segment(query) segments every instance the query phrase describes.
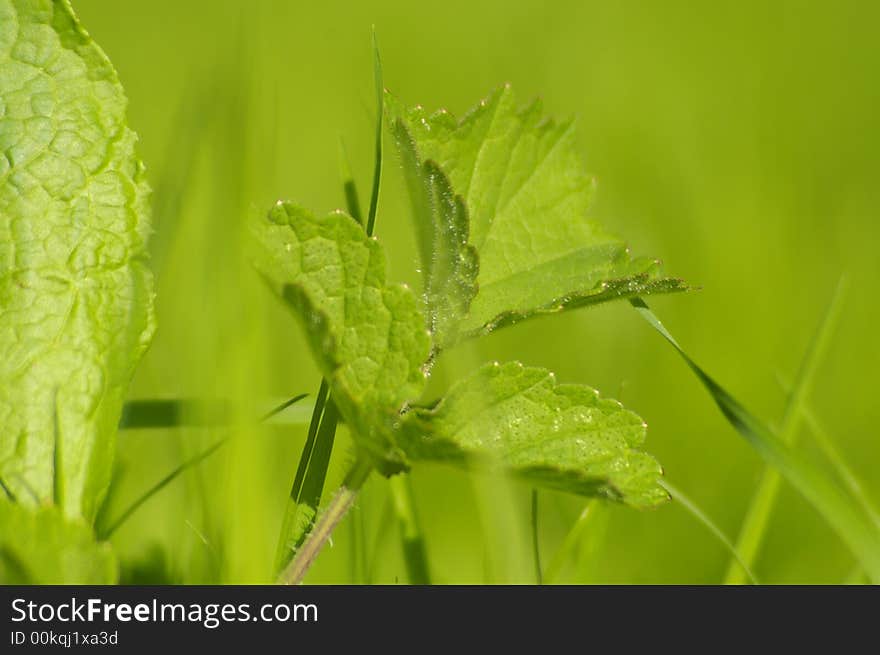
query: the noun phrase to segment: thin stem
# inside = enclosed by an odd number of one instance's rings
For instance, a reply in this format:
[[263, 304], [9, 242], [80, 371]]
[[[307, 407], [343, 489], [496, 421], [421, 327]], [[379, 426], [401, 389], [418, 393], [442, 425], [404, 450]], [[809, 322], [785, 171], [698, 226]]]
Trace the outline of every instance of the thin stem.
[[302, 580], [334, 530], [353, 504], [360, 490], [373, 468], [366, 459], [358, 459], [342, 485], [333, 497], [297, 552], [295, 556], [279, 577], [279, 583], [290, 585], [299, 584]]

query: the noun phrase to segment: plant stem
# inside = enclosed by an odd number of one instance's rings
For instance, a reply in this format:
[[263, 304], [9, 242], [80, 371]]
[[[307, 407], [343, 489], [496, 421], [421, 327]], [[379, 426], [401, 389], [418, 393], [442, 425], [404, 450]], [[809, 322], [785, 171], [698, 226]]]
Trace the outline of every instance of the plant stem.
[[402, 473], [389, 478], [394, 509], [398, 519], [401, 532], [404, 557], [410, 584], [419, 585], [430, 585], [430, 575], [424, 537], [416, 514], [411, 482], [407, 474]]
[[330, 501], [292, 560], [279, 577], [279, 583], [289, 585], [300, 584], [308, 570], [338, 524], [352, 506], [360, 490], [373, 468], [367, 459], [359, 458], [339, 489]]

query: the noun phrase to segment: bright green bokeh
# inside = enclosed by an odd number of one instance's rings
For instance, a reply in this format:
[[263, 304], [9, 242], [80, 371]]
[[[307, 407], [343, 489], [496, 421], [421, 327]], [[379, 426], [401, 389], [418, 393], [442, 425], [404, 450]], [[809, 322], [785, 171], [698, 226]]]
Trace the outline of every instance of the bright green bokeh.
[[[84, 24], [114, 63], [130, 99], [129, 116], [154, 189], [158, 332], [132, 386], [131, 397], [223, 396], [235, 399], [240, 424], [229, 446], [156, 496], [112, 538], [131, 580], [163, 569], [178, 582], [253, 582], [268, 581], [284, 507], [306, 426], [253, 430], [248, 423], [271, 401], [318, 387], [319, 377], [295, 320], [265, 291], [243, 259], [244, 220], [284, 197], [323, 212], [343, 205], [337, 140], [344, 139], [365, 205], [372, 165], [373, 98], [370, 26], [376, 24], [388, 87], [404, 101], [461, 113], [503, 81], [511, 81], [522, 99], [540, 94], [550, 115], [577, 117], [577, 139], [588, 168], [599, 180], [593, 216], [628, 239], [635, 253], [660, 256], [667, 270], [702, 288], [698, 292], [652, 300], [652, 306], [690, 354], [760, 416], [778, 424], [785, 400], [776, 375], [791, 379], [839, 276], [846, 271], [850, 285], [839, 329], [815, 378], [811, 407], [877, 499], [880, 413], [871, 381], [880, 364], [874, 333], [880, 312], [872, 299], [880, 268], [874, 248], [880, 240], [880, 95], [875, 2], [761, 2], [567, 2], [406, 3], [184, 2], [116, 3], [82, 0], [73, 2]], [[548, 367], [563, 381], [589, 384], [622, 401], [649, 422], [647, 449], [661, 461], [669, 476], [734, 538], [762, 469], [758, 457], [728, 426], [697, 381], [667, 345], [623, 303], [533, 320], [461, 347], [439, 365], [431, 385], [437, 391], [489, 358]], [[430, 466], [416, 469], [412, 480], [437, 582], [532, 582], [528, 488]], [[650, 512], [610, 506], [606, 520], [587, 526], [579, 558], [559, 579], [571, 582], [720, 582], [729, 556], [680, 506], [668, 505]], [[307, 580], [311, 582], [392, 582], [405, 579], [400, 542], [385, 482], [376, 477]], [[755, 571], [766, 582], [839, 582], [849, 576], [854, 560], [802, 498], [785, 488]], [[217, 431], [123, 432], [118, 457], [122, 472], [110, 517], [182, 460], [221, 436]], [[386, 169], [376, 229], [390, 258], [390, 278], [418, 285], [417, 253], [396, 153], [386, 138]], [[542, 547], [547, 562], [583, 508], [584, 499], [548, 492], [541, 495]], [[328, 484], [337, 484], [352, 454], [343, 430]]]

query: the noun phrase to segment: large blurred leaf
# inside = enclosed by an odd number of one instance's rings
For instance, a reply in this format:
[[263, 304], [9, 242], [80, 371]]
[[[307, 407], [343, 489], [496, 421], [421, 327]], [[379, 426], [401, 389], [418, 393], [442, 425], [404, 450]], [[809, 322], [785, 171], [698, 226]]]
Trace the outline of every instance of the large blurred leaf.
[[428, 356], [431, 342], [414, 294], [403, 285], [386, 285], [385, 280], [385, 259], [378, 241], [367, 236], [356, 221], [340, 211], [318, 218], [306, 210], [289, 203], [280, 203], [254, 228], [258, 251], [254, 264], [272, 287], [295, 311], [302, 321], [313, 353], [331, 388], [333, 398], [363, 448], [388, 471], [402, 468], [406, 458], [394, 445], [393, 427], [406, 403], [420, 396], [425, 383], [425, 373], [422, 367]]
[[653, 506], [668, 499], [668, 493], [658, 484], [663, 470], [654, 458], [639, 450], [645, 440], [646, 426], [643, 420], [614, 400], [600, 398], [594, 389], [581, 385], [557, 384], [553, 374], [544, 369], [527, 367], [515, 362], [502, 365], [495, 363], [483, 366], [476, 373], [454, 385], [445, 398], [431, 409], [415, 408], [405, 415], [401, 428], [400, 446], [414, 459], [438, 460], [464, 465], [498, 465], [535, 484], [588, 496], [597, 496], [639, 507]]
[[[392, 97], [387, 97], [392, 128], [401, 150], [420, 240], [428, 301], [445, 322], [461, 323], [455, 331], [444, 325], [434, 341], [441, 347], [461, 336], [478, 334], [536, 315], [613, 299], [685, 289], [681, 280], [661, 277], [657, 261], [645, 258], [631, 259], [626, 244], [586, 218], [593, 186], [576, 152], [571, 121], [559, 124], [542, 116], [540, 102], [519, 109], [509, 86], [504, 85], [459, 121], [443, 110], [429, 116], [421, 107], [406, 110]], [[479, 254], [478, 290], [467, 312], [473, 266], [466, 242]], [[449, 289], [436, 298], [437, 258], [455, 263], [442, 269], [447, 272]], [[456, 305], [448, 299], [456, 285], [464, 289]], [[469, 230], [458, 226], [465, 209], [469, 217]], [[433, 226], [445, 218], [450, 227], [438, 230]], [[451, 187], [446, 190], [443, 175], [447, 176]], [[457, 193], [464, 201], [452, 201]]]
[[91, 530], [81, 519], [67, 519], [57, 507], [32, 508], [0, 500], [0, 584], [113, 584], [117, 576], [116, 560], [108, 544], [96, 542]]
[[134, 150], [136, 135], [125, 126], [126, 98], [110, 61], [79, 25], [68, 2], [0, 2], [0, 223], [0, 474], [21, 502], [33, 505], [55, 501], [67, 516], [93, 517], [109, 482], [115, 434], [124, 394], [135, 365], [153, 333], [151, 277], [144, 262], [148, 229], [147, 188]]

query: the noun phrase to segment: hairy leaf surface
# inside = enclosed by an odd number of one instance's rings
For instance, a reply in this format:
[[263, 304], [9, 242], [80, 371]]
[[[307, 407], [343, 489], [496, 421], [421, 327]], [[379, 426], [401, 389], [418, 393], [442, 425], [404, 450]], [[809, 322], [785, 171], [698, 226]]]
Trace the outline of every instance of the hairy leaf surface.
[[392, 125], [404, 164], [404, 173], [416, 217], [416, 231], [420, 254], [429, 330], [437, 347], [441, 347], [456, 340], [461, 320], [467, 313], [477, 290], [476, 281], [479, 267], [476, 250], [469, 242], [469, 223], [466, 206], [461, 196], [455, 195], [448, 178], [434, 161], [421, 162], [415, 144], [401, 121], [394, 121]]
[[125, 124], [126, 98], [110, 61], [77, 22], [68, 1], [0, 0], [0, 474], [20, 502], [32, 505], [56, 502], [67, 516], [93, 517], [109, 482], [115, 434], [126, 386], [153, 332], [152, 282], [144, 260], [148, 228], [147, 189], [134, 149], [136, 136]]
[[415, 295], [406, 286], [385, 284], [385, 256], [377, 240], [367, 236], [355, 220], [340, 211], [318, 217], [292, 203], [280, 203], [254, 228], [258, 249], [254, 264], [277, 294], [289, 304], [302, 321], [313, 353], [331, 388], [333, 398], [360, 445], [388, 470], [402, 468], [406, 459], [395, 445], [394, 427], [404, 406], [421, 395], [425, 382], [423, 366], [429, 354], [430, 340]]
[[663, 470], [654, 458], [640, 450], [645, 438], [646, 426], [642, 419], [613, 400], [600, 398], [597, 391], [582, 385], [558, 384], [551, 372], [514, 363], [488, 364], [454, 386], [434, 408], [415, 408], [406, 414], [401, 427], [400, 445], [412, 459], [438, 460], [463, 465], [478, 463], [499, 466], [535, 484], [588, 496], [597, 496], [639, 507], [649, 507], [667, 500], [668, 496], [659, 483]]
[[0, 584], [114, 584], [117, 576], [116, 560], [108, 544], [96, 542], [91, 530], [81, 519], [67, 519], [57, 507], [33, 508], [0, 500]]
[[[631, 259], [625, 244], [586, 217], [594, 183], [584, 170], [575, 148], [571, 121], [559, 124], [543, 118], [540, 102], [519, 109], [509, 86], [503, 86], [459, 121], [443, 110], [430, 115], [420, 107], [405, 110], [389, 95], [388, 102], [392, 127], [401, 150], [419, 232], [429, 232], [437, 219], [438, 205], [426, 202], [424, 188], [431, 186], [437, 166], [449, 179], [452, 193], [462, 196], [469, 218], [469, 230], [456, 229], [455, 233], [464, 233], [479, 256], [478, 291], [473, 299], [461, 296], [470, 305], [469, 312], [451, 311], [462, 336], [479, 334], [538, 314], [602, 302], [617, 298], [681, 290], [685, 287], [680, 280], [661, 277], [658, 262], [644, 258]], [[433, 258], [438, 256], [438, 247], [447, 250], [441, 257], [458, 258], [463, 245], [434, 238]], [[423, 265], [429, 278], [432, 268], [423, 245]], [[440, 337], [440, 346], [448, 340], [449, 328]], [[429, 303], [433, 302], [430, 283], [426, 285]], [[434, 311], [448, 311], [440, 305]]]

